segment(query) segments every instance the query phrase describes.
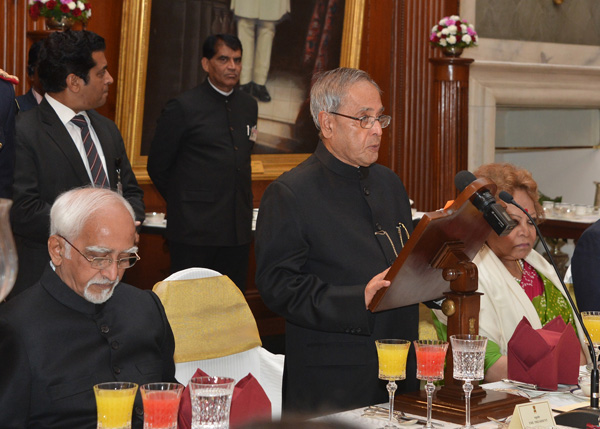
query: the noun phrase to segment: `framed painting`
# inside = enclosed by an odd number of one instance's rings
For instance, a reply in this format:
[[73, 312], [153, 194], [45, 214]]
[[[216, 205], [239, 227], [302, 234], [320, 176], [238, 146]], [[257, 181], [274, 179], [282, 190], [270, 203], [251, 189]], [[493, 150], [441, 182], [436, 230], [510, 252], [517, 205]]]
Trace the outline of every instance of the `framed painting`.
[[[200, 66], [201, 44], [206, 35], [215, 32], [228, 32], [227, 28], [233, 28], [228, 0], [189, 2], [191, 11], [176, 11], [162, 0], [136, 0], [124, 0], [120, 50], [116, 121], [123, 136], [129, 157], [138, 181], [143, 184], [151, 183], [146, 168], [149, 144], [158, 115], [167, 100], [200, 83], [204, 76]], [[285, 35], [285, 28], [290, 34], [299, 32], [282, 21], [283, 34], [278, 41], [276, 32], [267, 88], [278, 91], [277, 80], [296, 82], [302, 89], [294, 96], [283, 90], [268, 103], [259, 101], [259, 140], [252, 155], [252, 180], [273, 180], [308, 157], [316, 144], [317, 133], [307, 108], [308, 91], [312, 74], [318, 67], [314, 65], [321, 58], [313, 58], [313, 63], [306, 63], [310, 56], [308, 36], [303, 40], [299, 55], [308, 67], [289, 67], [290, 60], [286, 57], [291, 39]], [[309, 2], [303, 0], [292, 4], [290, 19], [299, 20], [303, 15], [307, 25], [316, 26], [315, 20], [321, 19], [321, 25], [327, 26], [322, 16], [339, 11], [337, 27], [331, 25], [321, 32], [331, 30], [337, 41], [335, 55], [330, 55], [337, 66], [358, 67], [359, 63], [365, 0], [316, 0]], [[177, 58], [178, 65], [163, 56], [167, 53]], [[288, 118], [282, 120], [275, 115], [287, 112]], [[165, 15], [170, 13], [175, 21], [170, 24]], [[161, 17], [160, 22], [152, 22], [152, 15]], [[171, 66], [161, 71], [156, 68], [164, 64]], [[310, 143], [304, 143], [303, 136], [311, 136]], [[276, 127], [281, 122], [288, 123], [287, 127]], [[313, 57], [318, 57], [320, 52], [312, 52]], [[187, 34], [182, 28], [190, 28]]]

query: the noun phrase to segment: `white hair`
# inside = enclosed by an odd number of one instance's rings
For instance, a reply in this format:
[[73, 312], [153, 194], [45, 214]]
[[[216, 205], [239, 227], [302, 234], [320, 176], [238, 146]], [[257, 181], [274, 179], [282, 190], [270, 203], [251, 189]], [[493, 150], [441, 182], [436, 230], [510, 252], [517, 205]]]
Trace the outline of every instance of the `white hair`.
[[85, 188], [77, 188], [63, 193], [57, 198], [52, 206], [50, 213], [50, 235], [60, 235], [70, 240], [75, 239], [80, 233], [89, 219], [98, 211], [103, 208], [112, 203], [118, 203], [123, 205], [131, 215], [133, 221], [135, 222], [135, 215], [132, 207], [128, 201], [116, 192], [105, 188], [83, 187]]
[[323, 111], [328, 112], [334, 112], [338, 110], [350, 86], [361, 81], [366, 81], [372, 84], [381, 94], [381, 90], [377, 84], [365, 71], [357, 69], [340, 67], [336, 69], [320, 73], [314, 76], [317, 78], [311, 89], [310, 96], [310, 109], [312, 117], [317, 129], [320, 130], [320, 126], [318, 118], [319, 112]]

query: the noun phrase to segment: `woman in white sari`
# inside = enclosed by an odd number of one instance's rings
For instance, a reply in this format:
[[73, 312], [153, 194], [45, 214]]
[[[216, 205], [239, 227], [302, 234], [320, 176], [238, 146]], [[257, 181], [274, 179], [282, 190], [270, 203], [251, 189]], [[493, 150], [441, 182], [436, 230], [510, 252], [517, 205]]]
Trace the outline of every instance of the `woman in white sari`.
[[[536, 237], [536, 230], [525, 214], [513, 205], [507, 205], [506, 210], [517, 225], [508, 235], [501, 237], [492, 231], [484, 245], [473, 260], [478, 269], [478, 291], [482, 292], [479, 321], [479, 334], [488, 337], [488, 343], [485, 360], [485, 381], [496, 381], [507, 377], [507, 347], [516, 327], [525, 315], [534, 329], [538, 329], [559, 315], [568, 324], [575, 325], [581, 344], [580, 363], [584, 364], [588, 355], [583, 339], [582, 331], [577, 320], [572, 311], [559, 280], [552, 266], [533, 248]], [[474, 173], [476, 177], [487, 177], [497, 184], [496, 200], [500, 191], [508, 191], [519, 205], [525, 208], [534, 219], [541, 219], [543, 214], [538, 198], [537, 184], [528, 171], [509, 164], [494, 163], [482, 166]], [[445, 323], [445, 318], [440, 311], [436, 311], [438, 335], [445, 337], [445, 327], [438, 322]]]

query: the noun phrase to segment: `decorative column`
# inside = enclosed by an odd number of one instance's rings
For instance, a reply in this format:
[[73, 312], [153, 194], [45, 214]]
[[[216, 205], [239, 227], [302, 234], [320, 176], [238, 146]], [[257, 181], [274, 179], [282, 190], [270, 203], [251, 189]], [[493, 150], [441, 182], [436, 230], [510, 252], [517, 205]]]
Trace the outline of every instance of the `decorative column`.
[[445, 57], [429, 59], [433, 66], [432, 115], [431, 150], [433, 170], [432, 174], [438, 181], [432, 192], [436, 208], [441, 208], [449, 200], [454, 199], [458, 192], [454, 185], [454, 177], [456, 173], [467, 168], [468, 164], [468, 92], [469, 72], [470, 64], [475, 60], [466, 58]]

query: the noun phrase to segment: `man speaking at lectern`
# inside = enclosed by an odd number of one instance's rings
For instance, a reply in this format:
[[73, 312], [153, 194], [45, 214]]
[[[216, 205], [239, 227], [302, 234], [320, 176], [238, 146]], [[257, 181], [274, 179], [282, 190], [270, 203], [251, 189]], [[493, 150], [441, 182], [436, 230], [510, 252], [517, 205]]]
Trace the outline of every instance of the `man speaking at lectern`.
[[[311, 112], [321, 140], [314, 154], [301, 164], [272, 183], [265, 192], [261, 202], [256, 235], [257, 285], [266, 306], [286, 319], [286, 354], [284, 384], [284, 412], [320, 413], [386, 402], [388, 397], [384, 381], [378, 380], [378, 362], [375, 340], [385, 338], [412, 340], [418, 337], [418, 306], [414, 305], [373, 314], [366, 308], [378, 289], [389, 286], [389, 281], [382, 280], [412, 231], [410, 204], [403, 183], [393, 171], [376, 163], [383, 130], [392, 119], [383, 113], [379, 87], [364, 71], [354, 69], [341, 68], [320, 74], [311, 91]], [[418, 390], [414, 354], [411, 350], [407, 366], [407, 380], [399, 382], [398, 392]]]

